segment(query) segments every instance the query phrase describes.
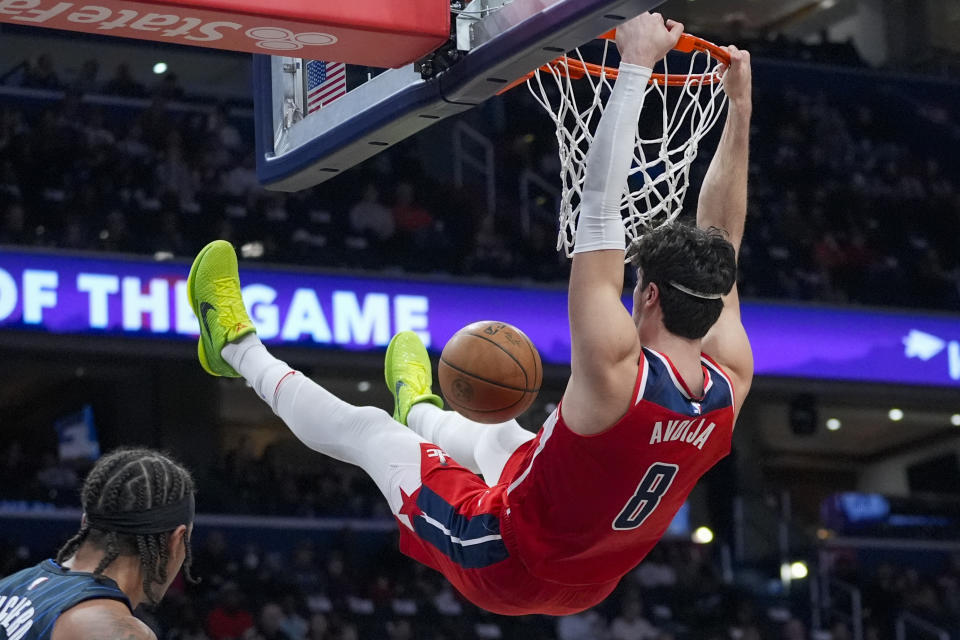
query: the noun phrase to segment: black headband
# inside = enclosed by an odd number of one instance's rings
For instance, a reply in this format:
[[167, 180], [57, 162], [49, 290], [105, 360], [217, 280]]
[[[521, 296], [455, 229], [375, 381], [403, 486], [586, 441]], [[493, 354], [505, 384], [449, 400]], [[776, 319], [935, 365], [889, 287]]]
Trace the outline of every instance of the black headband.
[[178, 502], [168, 504], [143, 511], [134, 511], [111, 514], [103, 514], [87, 511], [85, 515], [86, 521], [90, 526], [101, 530], [134, 535], [162, 533], [172, 531], [180, 525], [188, 525], [194, 521], [195, 503], [193, 493], [191, 492]]

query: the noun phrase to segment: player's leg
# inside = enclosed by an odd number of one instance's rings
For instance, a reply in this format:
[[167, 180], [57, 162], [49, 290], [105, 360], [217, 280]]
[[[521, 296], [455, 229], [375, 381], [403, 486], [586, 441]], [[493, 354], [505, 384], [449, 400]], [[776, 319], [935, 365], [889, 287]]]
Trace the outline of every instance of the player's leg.
[[534, 434], [523, 429], [515, 420], [493, 425], [476, 423], [456, 413], [441, 410], [442, 400], [432, 392], [431, 364], [425, 348], [415, 332], [400, 332], [392, 339], [385, 358], [386, 382], [395, 400], [394, 419], [407, 425], [428, 442], [435, 443], [461, 465], [483, 475], [489, 485], [496, 483], [507, 460], [523, 444], [534, 438]]
[[395, 515], [402, 506], [400, 487], [411, 493], [418, 485], [422, 438], [396, 422], [384, 411], [371, 407], [356, 407], [341, 400], [270, 354], [256, 335], [242, 302], [235, 252], [228, 242], [216, 242], [206, 246], [194, 263], [188, 283], [189, 300], [202, 324], [198, 352], [202, 366], [214, 375], [244, 378], [302, 442], [318, 452], [361, 467], [368, 473], [388, 500]]
[[[496, 424], [483, 424], [472, 421], [453, 411], [445, 411], [426, 403], [418, 403], [412, 407], [408, 415], [407, 424], [423, 438], [438, 445], [461, 464], [483, 475], [486, 482], [491, 485], [496, 484], [506, 463], [518, 448], [534, 438], [535, 434], [523, 428], [514, 420]], [[462, 461], [458, 454], [463, 456], [469, 462]]]

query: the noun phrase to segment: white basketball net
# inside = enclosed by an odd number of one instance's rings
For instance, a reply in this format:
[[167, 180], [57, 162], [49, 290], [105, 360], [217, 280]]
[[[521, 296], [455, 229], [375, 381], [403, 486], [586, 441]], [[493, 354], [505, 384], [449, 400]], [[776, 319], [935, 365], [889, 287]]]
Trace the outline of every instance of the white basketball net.
[[[626, 188], [622, 205], [628, 244], [653, 228], [670, 222], [680, 213], [689, 181], [690, 168], [698, 152], [698, 143], [720, 118], [727, 100], [720, 78], [711, 83], [695, 81], [705, 74], [715, 74], [719, 62], [708, 53], [694, 50], [691, 54], [686, 83], [682, 86], [669, 86], [655, 82], [648, 84], [641, 120], [645, 125], [650, 113], [659, 108], [660, 125], [658, 138], [638, 127], [629, 184], [639, 183], [636, 174], [641, 174], [643, 184]], [[615, 80], [606, 76], [596, 77], [589, 75], [576, 80], [561, 72], [562, 62], [558, 62], [547, 71], [538, 70], [526, 83], [534, 97], [551, 116], [556, 125], [561, 167], [562, 191], [557, 249], [563, 248], [568, 258], [572, 255], [583, 187], [586, 155]], [[605, 39], [601, 64], [605, 66], [612, 42]], [[586, 64], [578, 48], [569, 58]], [[664, 74], [668, 70], [664, 59]]]

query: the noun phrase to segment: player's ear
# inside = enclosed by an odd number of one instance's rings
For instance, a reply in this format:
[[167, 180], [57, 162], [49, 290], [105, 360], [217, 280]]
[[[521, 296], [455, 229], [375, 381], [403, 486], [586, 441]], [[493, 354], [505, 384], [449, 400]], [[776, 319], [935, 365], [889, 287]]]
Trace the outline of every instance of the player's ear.
[[645, 306], [654, 306], [659, 300], [659, 288], [657, 284], [651, 281], [643, 293], [642, 301]]
[[169, 549], [172, 553], [175, 549], [181, 548], [184, 543], [184, 539], [187, 533], [187, 525], [180, 525], [170, 533], [168, 540]]

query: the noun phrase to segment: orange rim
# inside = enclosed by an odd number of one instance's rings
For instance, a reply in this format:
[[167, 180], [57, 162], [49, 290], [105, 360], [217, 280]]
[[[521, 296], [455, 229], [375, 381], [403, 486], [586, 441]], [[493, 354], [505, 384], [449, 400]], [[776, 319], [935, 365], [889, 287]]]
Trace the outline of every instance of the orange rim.
[[[534, 77], [536, 71], [555, 72], [573, 79], [581, 79], [588, 74], [598, 78], [604, 76], [614, 79], [618, 77], [618, 69], [591, 63], [585, 63], [578, 59], [574, 59], [567, 56], [561, 56], [509, 84], [498, 92], [498, 96]], [[674, 50], [686, 53], [697, 51], [707, 53], [725, 65], [730, 63], [729, 54], [719, 46], [704, 39], [687, 34], [682, 34]], [[663, 74], [655, 73], [651, 75], [650, 82], [670, 86], [683, 86], [689, 83], [696, 84], [712, 84], [720, 79], [719, 73], [712, 72], [701, 74]], [[615, 40], [616, 29], [602, 34], [599, 39]]]

